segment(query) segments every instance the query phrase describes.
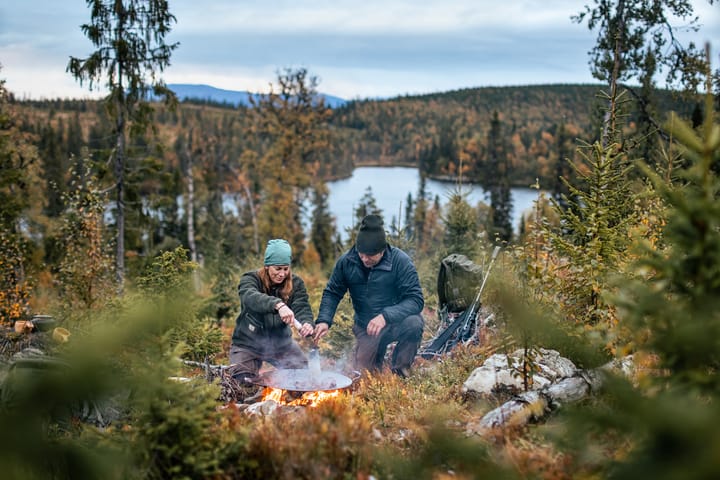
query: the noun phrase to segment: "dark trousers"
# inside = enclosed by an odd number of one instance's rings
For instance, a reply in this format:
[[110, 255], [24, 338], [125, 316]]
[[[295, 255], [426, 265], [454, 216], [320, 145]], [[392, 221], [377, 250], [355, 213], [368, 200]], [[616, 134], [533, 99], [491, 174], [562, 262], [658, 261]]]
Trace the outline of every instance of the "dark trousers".
[[229, 371], [234, 378], [241, 383], [245, 383], [245, 378], [252, 378], [256, 377], [262, 365], [262, 362], [265, 361], [280, 369], [302, 369], [307, 368], [307, 359], [303, 351], [296, 342], [290, 341], [278, 348], [268, 348], [263, 351], [248, 348], [235, 345], [231, 345], [229, 355], [231, 366]]
[[378, 336], [369, 336], [366, 329], [357, 325], [353, 325], [353, 333], [357, 339], [354, 352], [354, 364], [356, 369], [361, 372], [366, 371], [377, 371], [383, 367], [384, 358], [388, 345], [396, 341], [391, 360], [391, 368], [407, 370], [412, 364], [421, 342], [424, 325], [424, 321], [421, 315], [411, 315], [400, 322], [386, 325]]

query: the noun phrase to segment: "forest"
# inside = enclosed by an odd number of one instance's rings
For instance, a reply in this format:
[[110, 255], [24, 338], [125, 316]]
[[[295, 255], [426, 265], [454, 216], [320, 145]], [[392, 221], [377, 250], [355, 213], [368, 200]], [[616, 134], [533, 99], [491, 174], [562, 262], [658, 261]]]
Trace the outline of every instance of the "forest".
[[[156, 28], [155, 35], [126, 41], [158, 43], [127, 48], [103, 44], [103, 36], [90, 37], [100, 51], [112, 51], [112, 62], [71, 57], [67, 70], [81, 82], [106, 81], [110, 94], [104, 100], [19, 100], [5, 88], [0, 69], [0, 425], [0, 466], [4, 478], [339, 478], [376, 479], [433, 478], [608, 478], [707, 479], [720, 476], [720, 381], [720, 69], [712, 70], [710, 49], [676, 45], [669, 51], [648, 30], [668, 26], [665, 15], [687, 1], [660, 2], [662, 9], [599, 0], [577, 17], [598, 34], [591, 64], [597, 85], [538, 85], [476, 88], [379, 100], [358, 100], [329, 109], [318, 94], [319, 81], [308, 69], [280, 69], [269, 93], [251, 97], [249, 107], [176, 99], [155, 74], [169, 64], [173, 48], [162, 40], [174, 18], [167, 9], [143, 10], [143, 0], [121, 2], [134, 16], [93, 10], [89, 20], [97, 31], [121, 27]], [[416, 166], [422, 174], [417, 191], [406, 203], [404, 217], [386, 222], [389, 243], [406, 251], [417, 268], [425, 300], [423, 345], [443, 326], [439, 266], [450, 254], [462, 255], [483, 269], [487, 283], [466, 285], [473, 293], [481, 288], [483, 323], [472, 340], [433, 358], [418, 357], [408, 379], [384, 371], [354, 380], [351, 386], [312, 406], [282, 405], [269, 414], [248, 408], [222, 378], [240, 305], [237, 288], [242, 273], [259, 268], [267, 239], [286, 238], [293, 248], [292, 270], [304, 279], [315, 315], [335, 260], [355, 243], [354, 231], [339, 233], [329, 212], [327, 181], [349, 175], [359, 165]], [[319, 345], [325, 371], [342, 371], [352, 349], [353, 308], [345, 298], [330, 333]], [[538, 384], [548, 350], [577, 365], [584, 394], [559, 400]], [[485, 362], [511, 351], [518, 355], [510, 374], [518, 387], [479, 394], [466, 389], [468, 379]], [[516, 235], [510, 223], [510, 186], [536, 187], [537, 201]], [[459, 186], [445, 206], [426, 194], [423, 178], [453, 179]], [[460, 186], [476, 182], [490, 192], [489, 203], [469, 204]], [[377, 210], [371, 191], [356, 204], [356, 221]], [[662, 70], [675, 85], [659, 89], [653, 80]], [[490, 429], [481, 426], [497, 410], [503, 413]], [[107, 74], [119, 62], [126, 78]], [[632, 366], [623, 372], [606, 367], [617, 362]], [[514, 401], [522, 413], [506, 414]]]

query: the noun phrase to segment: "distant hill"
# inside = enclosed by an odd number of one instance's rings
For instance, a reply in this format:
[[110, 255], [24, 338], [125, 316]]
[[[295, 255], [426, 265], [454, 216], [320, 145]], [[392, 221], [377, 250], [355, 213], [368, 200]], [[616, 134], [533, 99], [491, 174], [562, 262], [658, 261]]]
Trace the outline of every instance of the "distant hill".
[[[577, 146], [596, 141], [604, 105], [601, 85], [556, 84], [506, 87], [478, 87], [438, 93], [382, 99], [349, 100], [333, 103], [333, 97], [327, 97], [334, 107], [328, 123], [332, 130], [327, 157], [322, 159], [319, 175], [326, 179], [347, 177], [359, 165], [417, 166], [430, 178], [455, 179], [461, 167], [463, 181], [483, 183], [488, 162], [488, 140], [493, 116], [497, 111], [502, 139], [511, 166], [510, 181], [512, 186], [527, 186], [539, 179], [545, 185], [557, 178], [558, 162], [567, 158], [579, 162], [581, 158]], [[200, 129], [209, 137], [228, 139], [224, 152], [227, 158], [242, 158], [245, 151], [261, 148], [247, 132], [252, 116], [240, 115], [225, 106], [246, 104], [253, 93], [217, 89], [209, 85], [169, 85], [181, 98], [214, 103], [206, 106], [187, 101], [171, 116], [161, 107], [157, 109], [155, 124], [171, 145], [190, 125]], [[20, 101], [24, 125], [33, 125], [33, 132], [42, 132], [49, 121], [59, 128], [78, 122], [85, 137], [74, 142], [97, 144], [113, 135], [100, 129], [112, 124], [104, 119], [105, 112], [101, 101], [93, 100]], [[661, 122], [673, 111], [689, 119], [698, 102], [665, 90], [657, 90], [653, 96], [656, 121]], [[624, 106], [624, 132], [628, 138], [636, 134], [641, 117], [638, 103], [631, 98]], [[56, 138], [65, 138], [70, 134], [60, 132]], [[75, 151], [69, 150], [63, 158], [67, 159]]]
[[[240, 105], [249, 106], [249, 100], [252, 95], [259, 95], [246, 91], [242, 91], [226, 90], [203, 84], [168, 84], [168, 86], [177, 96], [179, 100], [193, 100], [210, 101], [220, 103], [226, 103], [234, 105]], [[347, 103], [344, 99], [330, 95], [320, 93], [319, 95], [324, 99], [326, 105], [332, 108], [336, 108], [344, 105]]]

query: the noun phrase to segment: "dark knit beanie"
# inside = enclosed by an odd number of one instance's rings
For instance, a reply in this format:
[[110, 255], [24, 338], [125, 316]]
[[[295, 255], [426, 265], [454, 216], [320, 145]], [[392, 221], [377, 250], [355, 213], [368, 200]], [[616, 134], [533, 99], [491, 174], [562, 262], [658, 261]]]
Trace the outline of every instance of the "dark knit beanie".
[[264, 266], [279, 265], [290, 265], [291, 261], [291, 248], [288, 242], [283, 239], [272, 239], [268, 241], [264, 258]]
[[374, 255], [383, 251], [386, 246], [386, 240], [382, 217], [372, 214], [366, 216], [361, 222], [357, 235], [356, 242], [356, 248], [359, 253], [370, 255]]

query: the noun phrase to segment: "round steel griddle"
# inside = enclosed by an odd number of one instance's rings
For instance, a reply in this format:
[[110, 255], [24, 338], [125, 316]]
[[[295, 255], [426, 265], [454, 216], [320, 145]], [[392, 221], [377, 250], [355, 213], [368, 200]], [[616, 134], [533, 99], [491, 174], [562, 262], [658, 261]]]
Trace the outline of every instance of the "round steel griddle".
[[348, 377], [339, 373], [328, 371], [322, 371], [318, 374], [313, 374], [307, 369], [278, 369], [265, 372], [252, 381], [254, 383], [268, 387], [292, 391], [305, 391], [303, 392], [333, 390], [346, 388], [352, 384], [352, 380]]

